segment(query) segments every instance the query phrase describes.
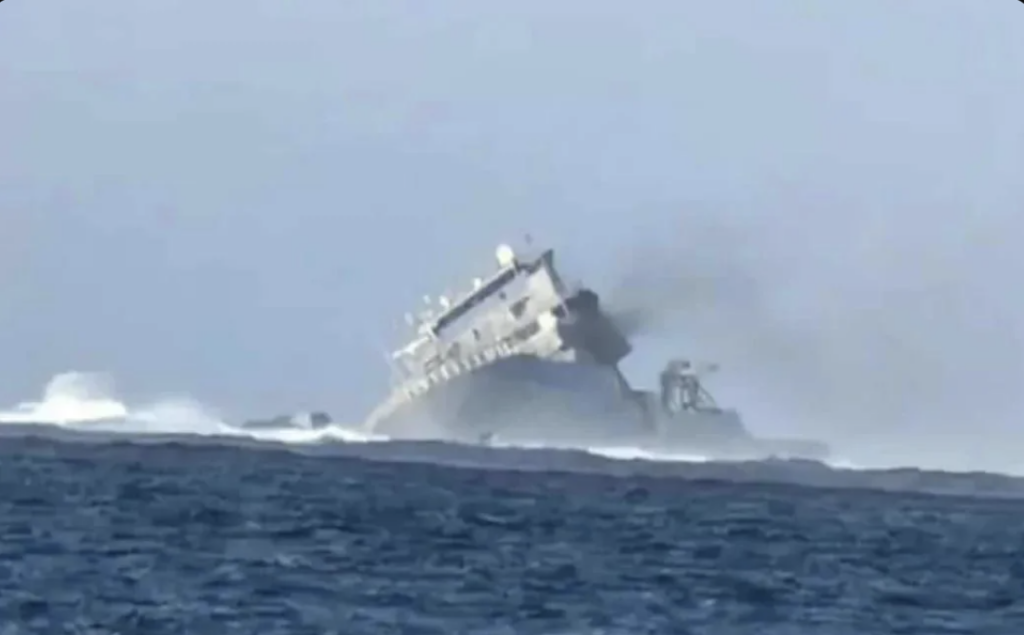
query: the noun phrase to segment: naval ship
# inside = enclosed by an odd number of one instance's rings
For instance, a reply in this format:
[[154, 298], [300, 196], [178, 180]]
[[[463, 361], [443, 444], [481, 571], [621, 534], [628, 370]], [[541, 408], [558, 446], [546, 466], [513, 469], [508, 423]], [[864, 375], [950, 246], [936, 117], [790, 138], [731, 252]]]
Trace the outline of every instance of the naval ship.
[[656, 453], [695, 455], [724, 460], [774, 458], [825, 459], [829, 448], [818, 441], [757, 438], [748, 431], [736, 409], [719, 407], [701, 380], [717, 368], [683, 359], [670, 360], [661, 373], [658, 390], [633, 389], [618, 366], [632, 351], [632, 345], [604, 310], [597, 292], [580, 284], [568, 285], [556, 268], [553, 248], [524, 259], [506, 244], [496, 248], [497, 269], [488, 277], [475, 279], [471, 289], [457, 298], [440, 297], [419, 315], [406, 315], [411, 338], [390, 357], [395, 376], [390, 394], [371, 412], [364, 424], [367, 432], [397, 440], [426, 440], [473, 444], [579, 448], [628, 447]]

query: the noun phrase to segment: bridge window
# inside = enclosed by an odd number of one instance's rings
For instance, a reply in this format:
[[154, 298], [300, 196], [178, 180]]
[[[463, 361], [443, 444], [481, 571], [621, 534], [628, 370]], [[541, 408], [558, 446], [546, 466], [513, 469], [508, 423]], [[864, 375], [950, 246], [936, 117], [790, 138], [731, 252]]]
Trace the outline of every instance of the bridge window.
[[527, 297], [519, 300], [512, 304], [510, 308], [510, 311], [514, 318], [517, 319], [521, 318], [524, 314], [527, 306], [529, 302], [529, 298]]

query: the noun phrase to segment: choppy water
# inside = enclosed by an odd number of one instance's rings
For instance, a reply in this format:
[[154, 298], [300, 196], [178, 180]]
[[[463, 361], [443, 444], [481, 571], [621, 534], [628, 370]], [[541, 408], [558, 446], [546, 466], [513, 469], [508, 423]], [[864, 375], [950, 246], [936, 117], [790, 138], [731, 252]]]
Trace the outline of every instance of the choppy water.
[[0, 633], [166, 633], [170, 634], [383, 633], [610, 633], [803, 634], [946, 633], [1018, 635], [1024, 631], [1024, 503], [1014, 501], [643, 476], [500, 471], [369, 461], [357, 458], [221, 447], [90, 445], [8, 439], [0, 442]]

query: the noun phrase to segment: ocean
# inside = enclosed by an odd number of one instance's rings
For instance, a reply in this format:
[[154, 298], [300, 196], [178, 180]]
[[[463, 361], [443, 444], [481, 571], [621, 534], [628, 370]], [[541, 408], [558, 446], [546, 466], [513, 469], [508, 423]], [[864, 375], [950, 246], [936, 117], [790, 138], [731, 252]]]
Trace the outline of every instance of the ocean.
[[693, 457], [653, 457], [625, 448], [570, 451], [534, 448], [474, 448], [435, 443], [402, 443], [361, 436], [351, 428], [246, 430], [226, 424], [200, 404], [182, 398], [135, 406], [120, 401], [109, 380], [93, 374], [63, 373], [48, 383], [40, 398], [0, 411], [0, 634], [342, 634], [733, 635], [1024, 634], [1024, 478], [995, 474], [962, 474], [916, 469], [854, 469], [807, 462], [714, 463]]
[[265, 449], [176, 443], [78, 443], [50, 439], [0, 438], [0, 635], [64, 633], [227, 634], [691, 634], [721, 635], [1020, 634], [1024, 629], [1024, 502], [1009, 498], [886, 492], [854, 485], [839, 488], [667, 474], [649, 475], [582, 471], [486, 469]]

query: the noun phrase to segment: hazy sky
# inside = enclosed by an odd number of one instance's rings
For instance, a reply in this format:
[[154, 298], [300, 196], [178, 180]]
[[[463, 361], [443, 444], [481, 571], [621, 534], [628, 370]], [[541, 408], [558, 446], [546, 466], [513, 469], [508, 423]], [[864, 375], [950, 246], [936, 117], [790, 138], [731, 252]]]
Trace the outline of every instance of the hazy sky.
[[324, 406], [342, 418], [360, 418], [387, 385], [382, 350], [393, 346], [402, 314], [424, 294], [465, 284], [491, 262], [494, 245], [527, 232], [557, 247], [571, 271], [606, 292], [631, 279], [632, 301], [687, 307], [694, 270], [717, 281], [707, 311], [661, 320], [667, 337], [645, 340], [629, 369], [637, 383], [650, 383], [663, 357], [685, 349], [725, 362], [718, 397], [743, 408], [755, 429], [808, 432], [891, 449], [912, 438], [919, 452], [968, 451], [974, 457], [1024, 452], [1022, 381], [1024, 192], [1024, 9], [1018, 2], [950, 0], [639, 2], [582, 1], [448, 2], [222, 0], [214, 3], [47, 0], [9, 0], [0, 14], [0, 404], [36, 395], [49, 376], [67, 369], [109, 370], [130, 397], [186, 392], [240, 415]]

